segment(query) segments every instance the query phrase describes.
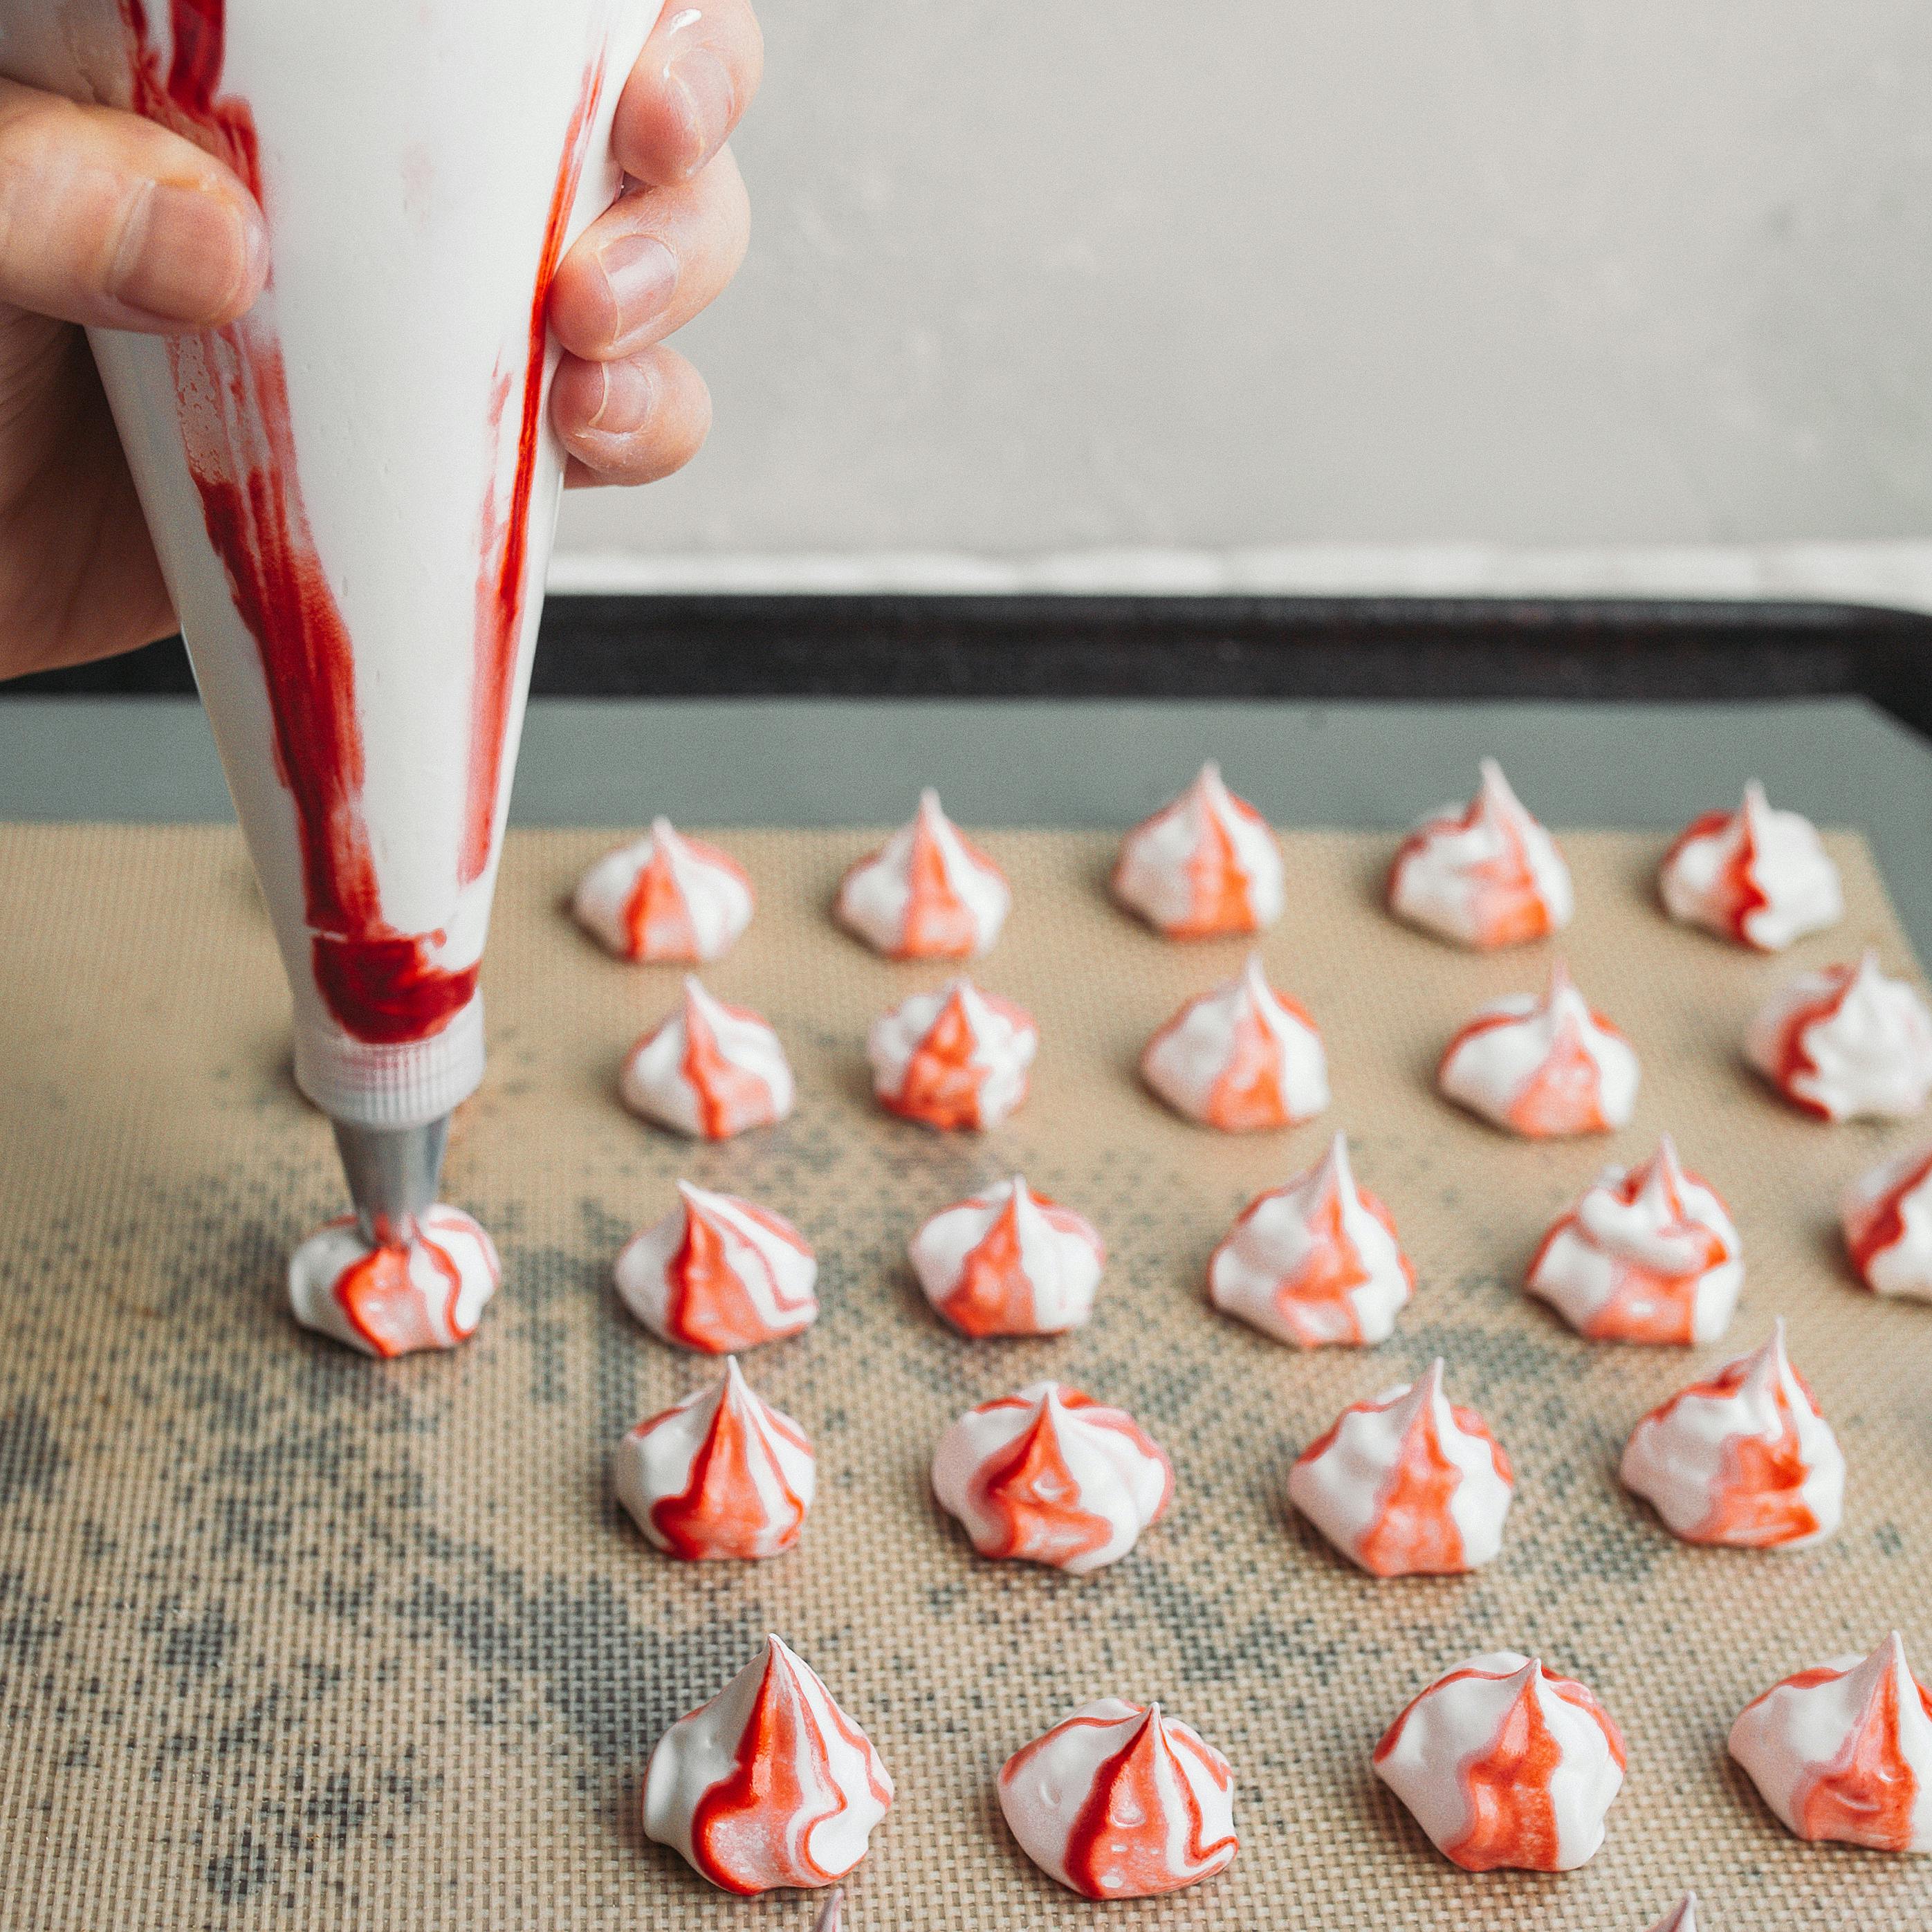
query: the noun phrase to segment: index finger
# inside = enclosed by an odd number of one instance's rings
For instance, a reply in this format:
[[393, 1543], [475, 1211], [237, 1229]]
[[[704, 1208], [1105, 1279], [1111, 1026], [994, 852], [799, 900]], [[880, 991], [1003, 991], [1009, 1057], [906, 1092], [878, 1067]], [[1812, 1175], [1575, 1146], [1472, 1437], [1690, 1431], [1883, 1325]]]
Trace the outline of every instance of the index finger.
[[624, 88], [613, 128], [615, 158], [628, 175], [648, 184], [670, 185], [687, 181], [706, 166], [728, 138], [758, 88], [763, 68], [763, 38], [749, 0], [668, 0]]

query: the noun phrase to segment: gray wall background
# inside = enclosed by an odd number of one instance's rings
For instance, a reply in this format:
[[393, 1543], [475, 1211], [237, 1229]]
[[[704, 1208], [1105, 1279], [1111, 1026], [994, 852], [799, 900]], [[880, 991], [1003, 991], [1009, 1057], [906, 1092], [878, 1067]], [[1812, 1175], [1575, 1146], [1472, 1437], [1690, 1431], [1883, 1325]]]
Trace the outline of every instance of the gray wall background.
[[1220, 548], [1328, 542], [1644, 544], [1912, 538], [1932, 524], [1932, 6], [1924, 0], [762, 0], [770, 53], [766, 91], [737, 145], [756, 206], [753, 252], [737, 287], [688, 334], [718, 405], [712, 444], [687, 475], [648, 491], [571, 502], [562, 542], [568, 551], [662, 555], [939, 550], [1002, 556], [1090, 546]]

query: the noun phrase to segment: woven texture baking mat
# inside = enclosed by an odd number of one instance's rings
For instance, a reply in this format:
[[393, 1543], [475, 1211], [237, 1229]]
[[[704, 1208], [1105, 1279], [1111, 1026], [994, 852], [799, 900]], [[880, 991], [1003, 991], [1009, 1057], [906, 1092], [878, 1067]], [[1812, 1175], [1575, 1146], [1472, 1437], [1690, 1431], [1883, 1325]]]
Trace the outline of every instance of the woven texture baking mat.
[[[1225, 1878], [1162, 1901], [1100, 1909], [1121, 1927], [1640, 1928], [1694, 1884], [1716, 1928], [1920, 1928], [1932, 1922], [1932, 1864], [1793, 1841], [1724, 1756], [1730, 1717], [1778, 1676], [1901, 1627], [1922, 1672], [1932, 1664], [1932, 1309], [1876, 1302], [1845, 1275], [1832, 1228], [1840, 1184], [1911, 1132], [1819, 1126], [1774, 1104], [1738, 1065], [1744, 1017], [1783, 974], [1872, 941], [1898, 971], [1907, 952], [1863, 844], [1835, 837], [1851, 904], [1846, 926], [1770, 962], [1666, 924], [1648, 893], [1654, 839], [1570, 834], [1581, 911], [1564, 946], [1586, 989], [1637, 1042], [1646, 1072], [1636, 1124], [1611, 1144], [1516, 1144], [1447, 1109], [1429, 1089], [1441, 1042], [1478, 1001], [1543, 977], [1545, 949], [1469, 957], [1393, 926], [1376, 904], [1386, 839], [1291, 834], [1292, 908], [1264, 950], [1325, 1031], [1337, 1098], [1329, 1119], [1288, 1136], [1219, 1138], [1164, 1114], [1132, 1077], [1140, 1042], [1182, 998], [1228, 972], [1240, 949], [1163, 944], [1109, 910], [1101, 890], [1108, 841], [1048, 833], [990, 836], [1018, 906], [981, 980], [1035, 1011], [1043, 1043], [1029, 1105], [987, 1138], [938, 1138], [872, 1109], [860, 1044], [874, 1012], [938, 973], [878, 962], [830, 927], [824, 908], [862, 834], [728, 833], [760, 893], [752, 932], [710, 982], [770, 1017], [790, 1048], [802, 1096], [791, 1123], [719, 1148], [689, 1146], [625, 1115], [614, 1095], [622, 1049], [671, 1002], [677, 976], [606, 960], [566, 921], [560, 902], [604, 836], [524, 833], [510, 841], [488, 972], [492, 1072], [456, 1125], [446, 1192], [494, 1230], [506, 1285], [466, 1349], [380, 1366], [296, 1329], [279, 1280], [290, 1245], [340, 1203], [327, 1130], [287, 1081], [284, 989], [239, 844], [220, 830], [40, 827], [0, 830], [0, 1920], [7, 1927], [805, 1928], [808, 1900], [729, 1900], [640, 1835], [636, 1798], [652, 1742], [778, 1630], [874, 1738], [901, 1794], [849, 1894], [854, 1928], [1074, 1926], [1095, 1913], [1027, 1864], [1000, 1825], [992, 1779], [1005, 1755], [1076, 1703], [1101, 1694], [1163, 1700], [1233, 1760], [1243, 1850]], [[799, 1549], [760, 1566], [680, 1565], [649, 1550], [609, 1497], [606, 1456], [622, 1430], [714, 1372], [636, 1328], [608, 1286], [620, 1242], [665, 1210], [675, 1175], [749, 1195], [794, 1219], [822, 1258], [820, 1323], [748, 1360], [752, 1382], [817, 1438], [820, 1496]], [[1438, 1857], [1369, 1769], [1379, 1730], [1428, 1676], [1473, 1652], [1508, 1644], [1590, 1683], [1627, 1730], [1630, 1775], [1596, 1861], [1567, 1878], [1462, 1875]], [[1843, 1533], [1799, 1556], [1695, 1551], [1672, 1541], [1612, 1478], [1628, 1425], [1700, 1368], [1758, 1341], [1779, 1312], [1850, 1460]], [[1048, 1372], [1131, 1409], [1173, 1455], [1178, 1504], [1130, 1558], [1088, 1580], [978, 1560], [927, 1498], [930, 1450], [959, 1409]], [[1343, 1404], [1411, 1376], [1437, 1353], [1512, 1453], [1522, 1485], [1501, 1559], [1471, 1579], [1377, 1583], [1352, 1570], [1284, 1508], [1287, 1466]], [[1688, 1353], [1585, 1345], [1516, 1286], [1542, 1226], [1609, 1155], [1636, 1156], [1664, 1127], [1731, 1202], [1750, 1258], [1744, 1301], [1726, 1343]], [[1213, 1314], [1198, 1292], [1208, 1250], [1248, 1197], [1313, 1159], [1336, 1124], [1396, 1218], [1420, 1282], [1394, 1339], [1377, 1351], [1296, 1353]], [[1112, 1255], [1092, 1325], [1057, 1342], [968, 1344], [926, 1310], [902, 1256], [924, 1214], [1014, 1168], [1096, 1220]]]

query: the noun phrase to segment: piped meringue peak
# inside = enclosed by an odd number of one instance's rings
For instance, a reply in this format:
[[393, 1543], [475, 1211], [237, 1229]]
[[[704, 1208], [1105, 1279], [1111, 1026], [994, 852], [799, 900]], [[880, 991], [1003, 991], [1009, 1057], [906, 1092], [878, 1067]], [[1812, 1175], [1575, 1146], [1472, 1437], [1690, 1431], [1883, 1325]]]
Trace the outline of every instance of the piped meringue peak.
[[1703, 1180], [1684, 1169], [1667, 1134], [1648, 1160], [1626, 1168], [1611, 1166], [1550, 1226], [1530, 1264], [1525, 1283], [1528, 1292], [1550, 1304], [1577, 1332], [1592, 1340], [1685, 1345], [1715, 1340], [1729, 1326], [1744, 1279], [1741, 1240], [1721, 1198]]
[[694, 977], [686, 977], [683, 1001], [632, 1047], [622, 1068], [619, 1088], [626, 1106], [644, 1118], [694, 1138], [720, 1140], [786, 1118], [793, 1107], [795, 1083], [777, 1034], [758, 1014], [714, 999]]
[[1186, 790], [1124, 837], [1113, 872], [1111, 886], [1117, 901], [1168, 938], [1192, 938], [1257, 931], [1280, 917], [1285, 901], [1284, 866], [1275, 836], [1263, 817], [1226, 788], [1217, 764], [1210, 760]]
[[1932, 1694], [1912, 1673], [1900, 1637], [1894, 1631], [1868, 1657], [1843, 1656], [1786, 1678], [1745, 1707], [1730, 1732], [1729, 1752], [1752, 1779], [1768, 1807], [1794, 1834], [1807, 1840], [1833, 1840], [1894, 1853], [1932, 1852]]
[[439, 1204], [424, 1215], [416, 1239], [407, 1244], [376, 1244], [365, 1238], [352, 1214], [328, 1222], [302, 1244], [290, 1261], [288, 1281], [291, 1310], [300, 1324], [367, 1354], [387, 1358], [424, 1350], [453, 1348], [470, 1337], [500, 1281], [500, 1262], [489, 1236], [470, 1215]]
[[1699, 1932], [1700, 1924], [1694, 1893], [1687, 1892], [1678, 1904], [1670, 1910], [1649, 1929], [1649, 1932]]
[[1848, 1255], [1862, 1281], [1876, 1294], [1932, 1301], [1932, 1144], [1927, 1144], [1881, 1163], [1853, 1181], [1843, 1197], [1840, 1216]]
[[1371, 1574], [1384, 1578], [1464, 1573], [1491, 1560], [1498, 1552], [1515, 1484], [1509, 1460], [1480, 1414], [1448, 1402], [1444, 1388], [1444, 1362], [1438, 1358], [1419, 1379], [1346, 1408], [1330, 1430], [1303, 1452], [1291, 1468], [1287, 1489], [1294, 1504], [1337, 1550]]
[[1033, 1192], [1017, 1174], [1010, 1181], [943, 1210], [922, 1225], [909, 1243], [909, 1258], [921, 1287], [934, 1308], [957, 1329], [974, 1337], [1051, 1335], [1081, 1325], [1089, 1318], [1106, 1256], [1098, 1232], [1081, 1215]]
[[1376, 1343], [1392, 1334], [1396, 1316], [1413, 1293], [1414, 1268], [1400, 1244], [1388, 1209], [1354, 1179], [1345, 1135], [1336, 1133], [1320, 1163], [1251, 1202], [1210, 1258], [1207, 1293], [1212, 1304], [1277, 1340], [1303, 1347]]
[[1569, 868], [1551, 835], [1521, 806], [1496, 760], [1482, 760], [1479, 788], [1466, 808], [1447, 805], [1420, 820], [1397, 851], [1388, 876], [1387, 896], [1390, 911], [1409, 923], [1468, 948], [1491, 950], [1538, 939], [1566, 927], [1573, 915], [1574, 896]]
[[1670, 917], [1764, 952], [1782, 950], [1800, 938], [1836, 924], [1844, 912], [1839, 874], [1811, 822], [1798, 813], [1772, 808], [1760, 784], [1754, 779], [1747, 783], [1738, 810], [1711, 812], [1693, 821], [1670, 846], [1659, 867], [1659, 894]]
[[614, 956], [641, 962], [707, 962], [720, 958], [742, 934], [753, 916], [754, 896], [748, 876], [737, 862], [715, 846], [677, 833], [667, 818], [658, 817], [644, 838], [606, 854], [586, 870], [576, 890], [572, 908], [578, 922]]
[[1330, 1098], [1324, 1048], [1312, 1018], [1299, 1004], [1271, 988], [1257, 953], [1250, 956], [1241, 975], [1185, 1004], [1148, 1042], [1139, 1063], [1142, 1079], [1158, 1098], [1181, 1116], [1228, 1132], [1296, 1126], [1324, 1111]]
[[938, 1129], [984, 1130], [1009, 1118], [1024, 1100], [1039, 1039], [1032, 1016], [1014, 1003], [982, 992], [965, 979], [958, 979], [939, 992], [914, 995], [873, 1022], [867, 1041], [875, 1096], [886, 1110]]
[[1467, 1870], [1509, 1868], [1550, 1872], [1573, 1870], [1587, 1862], [1602, 1844], [1606, 1812], [1623, 1784], [1626, 1754], [1619, 1729], [1589, 1689], [1512, 1650], [1479, 1655], [1436, 1679], [1404, 1709], [1375, 1749], [1373, 1766], [1444, 1856]]
[[1111, 1696], [1083, 1706], [1012, 1756], [997, 1780], [1001, 1808], [1016, 1839], [1032, 1861], [1063, 1886], [1091, 1900], [1149, 1897], [1192, 1886], [1226, 1869], [1238, 1850], [1232, 1814], [1232, 1772], [1228, 1761], [1190, 1726], [1163, 1713], [1158, 1703], [1143, 1706]]
[[1758, 1013], [1746, 1035], [1745, 1054], [1749, 1063], [1792, 1104], [1814, 1115], [1836, 1123], [1857, 1118], [1903, 1118], [1920, 1112], [1932, 1094], [1932, 1013], [1915, 987], [1882, 973], [1876, 952], [1868, 950], [1856, 965], [1841, 964], [1799, 975], [1786, 985]]
[[968, 1411], [946, 1431], [936, 1451], [931, 1480], [938, 1502], [961, 1522], [980, 1555], [994, 1558], [1018, 1558], [1084, 1575], [1121, 1558], [1166, 1509], [1173, 1492], [1173, 1474], [1166, 1455], [1130, 1416], [1058, 1382], [1046, 1380]]
[[653, 1750], [646, 1774], [642, 1810], [646, 1835], [676, 1850], [703, 1876], [726, 1892], [748, 1895], [784, 1886], [829, 1886], [855, 1869], [893, 1799], [893, 1781], [863, 1730], [840, 1708], [813, 1670], [774, 1635], [760, 1653], [712, 1700], [672, 1725]]
[[1010, 909], [1012, 898], [1005, 877], [992, 860], [966, 840], [944, 814], [937, 791], [928, 788], [922, 793], [914, 819], [845, 873], [836, 896], [834, 913], [839, 923], [877, 952], [892, 958], [962, 958], [983, 954], [993, 946]]
[[622, 1438], [613, 1457], [614, 1492], [650, 1542], [659, 1550], [686, 1560], [755, 1559], [778, 1555], [796, 1542], [815, 1490], [815, 1456], [809, 1438], [795, 1421], [763, 1401], [749, 1387], [734, 1358], [728, 1360], [723, 1378], [637, 1425]]
[[1634, 1112], [1640, 1074], [1636, 1055], [1622, 1033], [1584, 999], [1559, 959], [1544, 995], [1513, 994], [1480, 1009], [1450, 1040], [1438, 1069], [1438, 1086], [1442, 1095], [1498, 1127], [1531, 1138], [1558, 1137], [1613, 1130], [1628, 1124]]
[[704, 1190], [680, 1180], [680, 1204], [658, 1222], [634, 1237], [619, 1256], [614, 1270], [616, 1289], [628, 1309], [646, 1328], [664, 1340], [715, 1354], [731, 1354], [800, 1332], [817, 1317], [817, 1262], [809, 1245], [783, 1217], [736, 1196]]
[[1789, 1361], [1781, 1319], [1765, 1345], [1679, 1392], [1638, 1423], [1621, 1460], [1621, 1479], [1633, 1492], [1649, 1501], [1671, 1532], [1686, 1541], [1748, 1548], [1801, 1548], [1828, 1538], [1840, 1522], [1846, 1466], [1838, 1441], [1807, 1385]]

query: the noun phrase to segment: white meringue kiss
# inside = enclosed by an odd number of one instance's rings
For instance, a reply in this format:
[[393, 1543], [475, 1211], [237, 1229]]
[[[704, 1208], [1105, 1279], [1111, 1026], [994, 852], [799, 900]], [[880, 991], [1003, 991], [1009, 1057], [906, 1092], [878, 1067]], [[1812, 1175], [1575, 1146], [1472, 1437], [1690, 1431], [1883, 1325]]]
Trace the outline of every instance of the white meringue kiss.
[[1084, 1218], [1031, 1191], [1021, 1176], [940, 1211], [922, 1225], [909, 1243], [909, 1258], [927, 1299], [938, 1312], [963, 1333], [976, 1336], [1050, 1335], [1077, 1327], [1089, 1318], [1105, 1260], [1105, 1245]]
[[1837, 1123], [1860, 1118], [1903, 1118], [1920, 1112], [1932, 1094], [1932, 1012], [1914, 986], [1882, 974], [1875, 951], [1868, 950], [1856, 965], [1840, 964], [1798, 976], [1781, 988], [1756, 1016], [1746, 1034], [1745, 1058], [1788, 1100], [1805, 1112]]
[[1024, 1102], [1039, 1036], [1030, 1016], [1013, 1003], [984, 993], [961, 978], [938, 992], [914, 995], [874, 1022], [866, 1043], [876, 1098], [887, 1110], [938, 1129], [984, 1130], [999, 1124]]
[[632, 1048], [620, 1072], [620, 1092], [626, 1106], [648, 1120], [698, 1138], [722, 1139], [787, 1118], [794, 1102], [794, 1081], [782, 1047], [772, 1029], [755, 1012], [727, 1005], [711, 996], [694, 976], [686, 978], [683, 1001]]
[[739, 1197], [702, 1190], [681, 1180], [676, 1184], [680, 1202], [665, 1217], [634, 1238], [620, 1254], [614, 1271], [618, 1293], [632, 1313], [650, 1330], [666, 1341], [716, 1354], [734, 1353], [801, 1331], [817, 1317], [817, 1262], [808, 1244], [784, 1218]]
[[1494, 758], [1481, 760], [1480, 788], [1466, 808], [1448, 804], [1420, 820], [1399, 850], [1390, 869], [1387, 896], [1390, 910], [1406, 922], [1465, 946], [1487, 950], [1522, 943], [1561, 930], [1570, 922], [1574, 905], [1569, 867], [1550, 834], [1521, 806]]
[[717, 848], [677, 833], [668, 820], [659, 816], [646, 838], [603, 856], [585, 872], [576, 890], [572, 908], [578, 922], [614, 956], [644, 962], [709, 962], [719, 958], [742, 934], [752, 919], [754, 902], [748, 879], [741, 866]]
[[1848, 1254], [1861, 1279], [1876, 1294], [1932, 1300], [1932, 1146], [1922, 1146], [1887, 1160], [1859, 1177], [1847, 1188], [1841, 1200], [1840, 1220]]
[[500, 1281], [500, 1262], [489, 1236], [472, 1217], [448, 1206], [436, 1205], [422, 1218], [418, 1238], [406, 1246], [378, 1246], [364, 1238], [353, 1215], [330, 1221], [302, 1243], [289, 1262], [288, 1284], [291, 1310], [300, 1324], [367, 1354], [388, 1358], [422, 1350], [452, 1348], [470, 1337]]
[[1285, 868], [1274, 833], [1258, 812], [1227, 790], [1217, 764], [1210, 760], [1186, 790], [1124, 836], [1113, 871], [1111, 888], [1119, 902], [1169, 938], [1195, 938], [1258, 930], [1279, 918], [1285, 902]]
[[1868, 1657], [1841, 1656], [1786, 1678], [1747, 1706], [1731, 1729], [1728, 1748], [1782, 1823], [1802, 1840], [1837, 1841], [1895, 1853], [1932, 1852], [1932, 1694], [1914, 1678], [1899, 1636], [1894, 1631]]
[[1593, 1694], [1582, 1684], [1546, 1672], [1540, 1662], [1510, 1650], [1480, 1655], [1438, 1678], [1406, 1707], [1376, 1748], [1374, 1767], [1445, 1856], [1467, 1870], [1515, 1868], [1558, 1872], [1581, 1867], [1602, 1845], [1606, 1813], [1624, 1783], [1624, 1751], [1620, 1731]]
[[646, 1836], [673, 1847], [714, 1886], [743, 1895], [787, 1886], [829, 1886], [856, 1868], [893, 1798], [893, 1781], [862, 1730], [839, 1707], [815, 1672], [774, 1635], [759, 1654], [712, 1700], [673, 1724], [653, 1750], [646, 1774], [641, 1811]]
[[1379, 1577], [1459, 1574], [1489, 1562], [1498, 1552], [1515, 1484], [1508, 1459], [1480, 1415], [1450, 1403], [1444, 1391], [1444, 1362], [1438, 1358], [1414, 1384], [1397, 1385], [1375, 1399], [1350, 1405], [1328, 1432], [1302, 1453], [1291, 1469], [1287, 1488], [1293, 1503], [1337, 1549], [1366, 1570]]
[[1451, 1038], [1438, 1069], [1438, 1086], [1444, 1096], [1499, 1127], [1532, 1138], [1554, 1137], [1610, 1130], [1627, 1124], [1633, 1114], [1640, 1076], [1636, 1055], [1623, 1035], [1582, 998], [1560, 960], [1555, 964], [1546, 994], [1510, 995], [1481, 1009]]
[[1139, 1064], [1142, 1079], [1157, 1096], [1181, 1116], [1230, 1132], [1297, 1125], [1322, 1113], [1330, 1101], [1324, 1048], [1313, 1018], [1299, 1004], [1274, 992], [1267, 980], [1258, 954], [1250, 956], [1241, 975], [1186, 1004], [1148, 1042]]
[[1659, 894], [1670, 917], [1766, 952], [1780, 950], [1804, 936], [1834, 925], [1844, 915], [1840, 875], [1811, 822], [1798, 813], [1772, 808], [1758, 780], [1748, 782], [1738, 811], [1706, 813], [1687, 827], [1669, 849], [1659, 867]]
[[1670, 1137], [1665, 1136], [1650, 1160], [1627, 1168], [1611, 1166], [1551, 1226], [1531, 1264], [1525, 1283], [1528, 1292], [1550, 1304], [1580, 1333], [1592, 1340], [1686, 1345], [1716, 1340], [1727, 1328], [1742, 1289], [1744, 1274], [1741, 1240], [1722, 1200], [1706, 1182], [1682, 1169]]
[[963, 837], [944, 812], [936, 790], [922, 791], [915, 817], [879, 848], [847, 871], [837, 891], [834, 909], [838, 922], [876, 951], [893, 958], [964, 957], [982, 954], [994, 944], [1012, 905], [1012, 893], [999, 867]]
[[686, 1560], [754, 1559], [778, 1555], [796, 1541], [815, 1493], [815, 1456], [810, 1440], [796, 1422], [763, 1401], [750, 1388], [733, 1358], [719, 1383], [688, 1395], [670, 1408], [638, 1424], [621, 1439], [613, 1457], [613, 1490], [645, 1536], [656, 1547]]
[[1034, 1562], [1082, 1576], [1118, 1560], [1132, 1550], [1143, 1530], [1163, 1514], [1173, 1491], [1173, 1472], [1165, 1454], [1125, 1412], [1099, 1403], [1077, 1390], [1047, 1380], [968, 1411], [946, 1431], [935, 1453], [932, 1478], [935, 1499], [960, 1522], [981, 1556]]
[[1414, 1269], [1400, 1246], [1388, 1210], [1354, 1180], [1345, 1136], [1337, 1132], [1320, 1163], [1250, 1203], [1210, 1258], [1207, 1293], [1212, 1304], [1277, 1340], [1303, 1347], [1378, 1343], [1393, 1332], [1396, 1317], [1413, 1294]]
[[1634, 1492], [1648, 1500], [1672, 1533], [1688, 1541], [1750, 1548], [1801, 1549], [1831, 1536], [1840, 1522], [1846, 1466], [1834, 1434], [1788, 1359], [1781, 1319], [1766, 1343], [1680, 1392], [1639, 1421], [1620, 1463], [1622, 1480]]
[[1008, 1760], [997, 1780], [1001, 1808], [1016, 1839], [1033, 1861], [1063, 1886], [1088, 1899], [1132, 1898], [1158, 1895], [1203, 1881], [1226, 1868], [1238, 1850], [1232, 1814], [1232, 1772], [1226, 1760], [1190, 1726], [1163, 1714], [1158, 1703], [1144, 1707], [1111, 1696], [1082, 1707]]

